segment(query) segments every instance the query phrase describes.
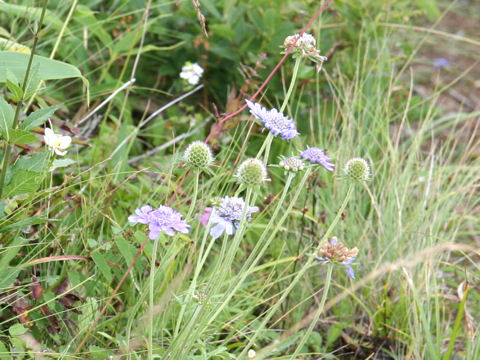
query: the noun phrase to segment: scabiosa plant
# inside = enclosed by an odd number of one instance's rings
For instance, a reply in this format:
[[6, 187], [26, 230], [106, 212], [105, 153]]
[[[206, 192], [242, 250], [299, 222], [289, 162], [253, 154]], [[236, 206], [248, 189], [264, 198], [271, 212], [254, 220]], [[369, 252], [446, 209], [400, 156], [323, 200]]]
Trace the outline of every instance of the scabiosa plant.
[[330, 158], [326, 155], [324, 151], [317, 147], [311, 147], [301, 153], [300, 156], [305, 159], [311, 162], [312, 163], [317, 163], [321, 165], [326, 169], [329, 171], [334, 171], [335, 164], [334, 166], [334, 164], [330, 162]]
[[[319, 51], [316, 47], [316, 40], [311, 34], [307, 33], [303, 33], [298, 39], [299, 34], [292, 35], [286, 38], [283, 45], [285, 52], [294, 44], [294, 48], [292, 52], [297, 56], [307, 57], [313, 61], [317, 63], [322, 63], [327, 60], [327, 57], [320, 55]], [[298, 38], [297, 40], [295, 44], [295, 40]]]
[[371, 179], [371, 172], [369, 163], [365, 159], [361, 158], [353, 158], [348, 160], [344, 167], [343, 171], [345, 177], [354, 182], [361, 183], [367, 181]]
[[297, 172], [302, 170], [306, 167], [302, 160], [294, 156], [290, 156], [290, 157], [283, 158], [278, 164], [282, 167], [287, 171], [293, 172]]
[[212, 164], [214, 160], [211, 149], [208, 145], [201, 141], [195, 141], [189, 145], [185, 151], [184, 155], [184, 159], [188, 165], [196, 169], [200, 170], [208, 168]]
[[161, 232], [165, 233], [169, 236], [175, 235], [175, 231], [187, 234], [190, 227], [182, 217], [180, 213], [167, 206], [161, 205], [156, 209], [153, 209], [150, 205], [145, 205], [135, 210], [135, 214], [128, 217], [129, 222], [149, 225], [149, 238], [153, 240], [157, 240]]
[[280, 112], [276, 109], [268, 110], [264, 107], [257, 103], [254, 103], [247, 99], [246, 98], [246, 102], [250, 110], [250, 113], [256, 117], [257, 119], [261, 120], [265, 128], [269, 130], [274, 136], [281, 136], [281, 138], [285, 140], [289, 140], [299, 135], [294, 122], [293, 119], [289, 118], [285, 116]]
[[[220, 237], [224, 232], [228, 235], [233, 235], [239, 225], [244, 213], [246, 204], [243, 198], [237, 197], [231, 197], [227, 196], [221, 200], [221, 206], [215, 207], [215, 211], [211, 217], [210, 221], [214, 224], [210, 231], [210, 235], [215, 238]], [[246, 210], [246, 220], [250, 220], [252, 215], [260, 209], [256, 206], [252, 207], [249, 206]]]
[[261, 160], [254, 158], [250, 158], [241, 163], [237, 171], [236, 176], [241, 184], [245, 185], [249, 187], [257, 186], [263, 184], [267, 179], [267, 172], [266, 168], [264, 164]]
[[183, 66], [179, 76], [183, 79], [187, 80], [188, 83], [192, 85], [196, 85], [199, 81], [202, 76], [204, 71], [202, 67], [197, 63], [186, 62], [184, 66]]
[[357, 247], [349, 249], [339, 242], [335, 237], [334, 237], [320, 247], [318, 251], [320, 256], [315, 256], [315, 260], [319, 262], [326, 263], [330, 262], [339, 264], [347, 268], [347, 274], [350, 278], [355, 279], [355, 274], [353, 269], [350, 265], [352, 264], [356, 257], [359, 251]]

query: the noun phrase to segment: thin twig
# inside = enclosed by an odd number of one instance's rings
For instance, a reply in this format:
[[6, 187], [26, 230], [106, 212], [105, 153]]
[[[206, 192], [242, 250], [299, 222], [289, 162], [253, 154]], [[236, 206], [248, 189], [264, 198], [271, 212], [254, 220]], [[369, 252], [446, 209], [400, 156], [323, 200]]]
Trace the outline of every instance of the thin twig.
[[90, 118], [102, 108], [106, 105], [120, 92], [135, 82], [137, 80], [134, 78], [132, 78], [121, 86], [121, 87], [116, 90], [92, 111], [85, 117], [78, 122], [78, 125], [80, 125]]
[[161, 145], [156, 147], [152, 150], [148, 151], [141, 155], [128, 160], [128, 164], [133, 164], [147, 157], [149, 157], [175, 144], [184, 139], [192, 136], [200, 131], [211, 119], [213, 118], [209, 117], [197, 127], [191, 131], [180, 135]]

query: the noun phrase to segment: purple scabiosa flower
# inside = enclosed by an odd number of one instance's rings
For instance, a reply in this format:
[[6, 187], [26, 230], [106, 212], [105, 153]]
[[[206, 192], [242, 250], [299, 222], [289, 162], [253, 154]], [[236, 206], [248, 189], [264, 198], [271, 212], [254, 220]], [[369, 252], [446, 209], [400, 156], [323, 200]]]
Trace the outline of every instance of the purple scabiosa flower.
[[254, 103], [247, 99], [246, 98], [246, 102], [250, 110], [250, 113], [256, 117], [257, 119], [261, 120], [265, 128], [269, 130], [274, 136], [280, 135], [282, 139], [289, 140], [299, 135], [298, 131], [296, 129], [295, 124], [293, 120], [285, 116], [280, 112], [276, 109], [268, 110], [264, 107], [257, 103]]
[[201, 224], [205, 227], [207, 226], [208, 222], [209, 219], [212, 212], [212, 208], [210, 207], [206, 207], [204, 210], [203, 214], [200, 215], [200, 219], [199, 219]]
[[135, 210], [135, 214], [128, 217], [128, 220], [134, 223], [149, 224], [149, 238], [153, 240], [157, 239], [162, 231], [168, 235], [171, 236], [175, 235], [175, 231], [183, 233], [188, 233], [190, 227], [182, 217], [180, 213], [167, 206], [161, 205], [156, 209], [153, 209], [150, 205], [145, 205], [140, 208]]
[[319, 256], [315, 256], [315, 260], [319, 262], [326, 263], [330, 262], [339, 264], [347, 268], [347, 275], [351, 278], [355, 280], [355, 274], [353, 269], [350, 265], [352, 264], [356, 257], [359, 251], [356, 247], [349, 249], [342, 244], [338, 242], [334, 236], [330, 241], [321, 246], [319, 250]]
[[435, 69], [439, 69], [450, 66], [449, 65], [449, 61], [447, 59], [443, 58], [435, 58], [433, 62], [433, 66]]
[[313, 163], [317, 163], [321, 165], [329, 171], [334, 171], [334, 170], [335, 165], [334, 164], [330, 162], [330, 158], [325, 154], [325, 152], [317, 147], [311, 147], [313, 148], [309, 148], [301, 153], [300, 156], [309, 161]]
[[[216, 239], [220, 237], [224, 232], [228, 235], [232, 235], [238, 227], [243, 215], [245, 204], [244, 198], [234, 197], [229, 197], [227, 196], [221, 200], [221, 206], [215, 207], [215, 211], [211, 216], [211, 221], [214, 225], [210, 231], [210, 235]], [[259, 207], [251, 207], [249, 206], [246, 212], [247, 220], [250, 220], [252, 214], [258, 211]]]

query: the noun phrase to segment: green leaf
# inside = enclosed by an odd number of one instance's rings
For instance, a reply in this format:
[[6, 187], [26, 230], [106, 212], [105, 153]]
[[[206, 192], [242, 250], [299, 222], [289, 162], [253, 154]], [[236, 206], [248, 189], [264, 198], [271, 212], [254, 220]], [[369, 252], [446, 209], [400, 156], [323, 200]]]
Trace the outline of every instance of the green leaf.
[[0, 233], [1, 233], [13, 230], [13, 229], [22, 228], [26, 226], [41, 224], [47, 222], [59, 222], [62, 220], [50, 219], [45, 217], [39, 216], [34, 216], [19, 221], [15, 223], [6, 226], [2, 226], [0, 229]]
[[16, 195], [23, 194], [31, 194], [35, 192], [39, 187], [42, 176], [35, 172], [22, 169], [20, 169], [14, 173], [10, 182], [5, 188], [5, 192], [4, 193], [6, 197], [12, 197]]
[[[125, 238], [121, 236], [117, 236], [116, 238], [115, 236], [115, 242], [117, 246], [125, 260], [127, 264], [130, 264], [133, 259], [134, 255], [136, 254], [136, 250], [134, 246], [127, 242]], [[139, 266], [140, 266], [138, 261], [135, 265], [135, 270], [140, 270]]]
[[5, 344], [4, 344], [0, 342], [0, 359], [5, 360], [10, 360], [14, 359], [10, 356], [11, 352], [6, 348]]
[[[33, 58], [32, 66], [38, 66], [38, 72], [40, 80], [47, 80], [71, 78], [79, 77], [83, 79], [80, 70], [76, 67], [70, 64], [63, 62], [36, 55]], [[26, 71], [30, 56], [29, 54], [9, 51], [0, 51], [0, 82], [6, 82], [6, 70], [8, 69], [13, 72], [18, 79], [23, 79]]]
[[29, 330], [21, 324], [13, 324], [9, 329], [9, 334], [12, 336], [16, 336], [21, 335], [27, 332]]
[[30, 156], [26, 156], [20, 157], [18, 161], [13, 165], [14, 169], [23, 169], [28, 170], [39, 173], [42, 173], [46, 171], [48, 163], [50, 153], [47, 151], [43, 151]]
[[94, 262], [98, 267], [101, 272], [108, 282], [110, 284], [113, 278], [108, 264], [105, 259], [100, 252], [96, 251], [90, 254], [90, 255]]
[[8, 88], [12, 94], [11, 93], [11, 98], [13, 101], [18, 102], [22, 100], [23, 96], [23, 92], [22, 88], [8, 79], [7, 78], [6, 83]]
[[39, 141], [38, 140], [37, 136], [31, 132], [19, 129], [10, 129], [9, 132], [9, 142], [13, 144], [25, 144], [35, 142]]
[[28, 116], [20, 125], [20, 129], [26, 130], [30, 130], [36, 127], [41, 125], [50, 117], [54, 114], [54, 112], [61, 106], [53, 106], [45, 108], [44, 108], [31, 113]]
[[58, 168], [60, 168], [67, 167], [75, 162], [74, 160], [66, 158], [67, 159], [56, 159], [54, 160], [52, 165], [49, 170], [52, 171], [53, 171]]
[[13, 108], [7, 103], [3, 97], [0, 97], [0, 129], [1, 135], [5, 137], [8, 141], [9, 139], [9, 130], [13, 124], [14, 112]]

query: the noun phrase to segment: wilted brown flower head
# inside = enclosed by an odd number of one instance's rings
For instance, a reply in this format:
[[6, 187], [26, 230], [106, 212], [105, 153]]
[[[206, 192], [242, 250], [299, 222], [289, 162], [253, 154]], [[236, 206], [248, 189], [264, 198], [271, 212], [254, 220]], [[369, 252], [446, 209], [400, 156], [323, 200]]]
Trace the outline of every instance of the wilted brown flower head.
[[338, 242], [335, 237], [328, 242], [321, 246], [319, 250], [319, 257], [325, 260], [329, 260], [333, 262], [345, 263], [350, 261], [356, 257], [359, 251], [357, 247], [350, 249]]

